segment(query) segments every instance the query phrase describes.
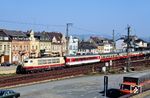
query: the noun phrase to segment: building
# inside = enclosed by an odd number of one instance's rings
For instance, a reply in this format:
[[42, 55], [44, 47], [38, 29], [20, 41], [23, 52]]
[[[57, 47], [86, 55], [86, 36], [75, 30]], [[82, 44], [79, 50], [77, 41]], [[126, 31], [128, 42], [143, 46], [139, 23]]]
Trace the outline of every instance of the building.
[[113, 42], [112, 40], [105, 38], [94, 37], [90, 37], [90, 42], [94, 43], [97, 47], [99, 53], [108, 53], [113, 52], [114, 49]]
[[10, 63], [21, 63], [24, 59], [29, 58], [30, 48], [30, 42], [27, 36], [26, 37], [26, 33], [25, 35], [22, 31], [10, 30], [3, 30], [4, 32], [9, 38], [11, 42], [10, 48], [11, 52], [9, 56], [11, 57]]
[[84, 42], [86, 41], [81, 41], [80, 43], [79, 41], [78, 52], [77, 54], [82, 54], [80, 55], [85, 54], [98, 54], [98, 50], [96, 45], [88, 41]]
[[11, 62], [11, 42], [9, 38], [10, 37], [6, 35], [8, 34], [6, 34], [4, 29], [0, 29], [0, 63], [7, 62]]
[[[39, 39], [35, 37], [35, 33], [32, 29], [30, 32], [29, 30], [26, 34], [28, 35], [30, 42], [30, 52], [29, 56], [32, 57], [39, 57], [40, 55], [40, 44]], [[39, 34], [38, 33], [38, 35], [39, 35]]]
[[52, 56], [62, 56], [65, 54], [66, 48], [66, 41], [65, 36], [64, 36], [59, 32], [44, 32], [46, 31], [40, 32], [35, 32], [32, 30], [25, 32], [14, 30], [10, 30], [0, 29], [0, 63], [6, 62], [15, 63], [22, 63], [24, 59], [32, 57]]
[[78, 51], [78, 46], [79, 40], [75, 37], [70, 36], [69, 38], [68, 47], [69, 50], [68, 53], [69, 51], [68, 55], [76, 55]]
[[[145, 41], [141, 39], [136, 36], [130, 36], [129, 39], [129, 51], [135, 51], [142, 50], [146, 50], [148, 46], [148, 43]], [[116, 51], [120, 52], [125, 51], [126, 51], [127, 47], [127, 43], [128, 41], [127, 36], [123, 36], [125, 37], [122, 37], [117, 40], [116, 41]]]
[[36, 57], [51, 56], [61, 56], [65, 53], [66, 41], [64, 36], [59, 32], [44, 32], [46, 31], [40, 32], [33, 32], [33, 30], [32, 30], [27, 33], [27, 34], [30, 40], [30, 54], [31, 52], [30, 56], [32, 57]]
[[126, 51], [126, 46], [127, 46], [125, 42], [124, 43], [124, 38], [122, 37], [116, 40], [116, 50], [117, 52], [121, 52]]
[[63, 33], [57, 32], [47, 32], [47, 34], [49, 38], [49, 39], [51, 42], [51, 55], [54, 56], [63, 56], [65, 52], [66, 41], [65, 37], [61, 34]]

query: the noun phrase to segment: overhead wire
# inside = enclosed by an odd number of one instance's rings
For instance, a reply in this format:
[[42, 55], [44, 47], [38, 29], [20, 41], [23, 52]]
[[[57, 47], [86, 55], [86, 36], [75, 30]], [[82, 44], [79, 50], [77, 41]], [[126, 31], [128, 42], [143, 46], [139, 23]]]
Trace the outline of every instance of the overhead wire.
[[16, 21], [4, 20], [0, 20], [0, 22], [8, 23], [17, 24], [31, 25], [42, 26], [47, 27], [51, 26], [56, 27], [65, 27], [65, 25], [59, 25], [45, 24], [36, 23], [24, 22]]

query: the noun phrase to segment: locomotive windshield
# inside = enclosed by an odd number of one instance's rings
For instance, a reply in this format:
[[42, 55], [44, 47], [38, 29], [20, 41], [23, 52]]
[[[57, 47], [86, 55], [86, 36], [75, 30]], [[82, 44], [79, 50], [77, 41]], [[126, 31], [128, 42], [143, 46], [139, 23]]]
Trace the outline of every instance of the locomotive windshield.
[[121, 89], [124, 90], [130, 90], [130, 85], [121, 84]]
[[24, 60], [24, 63], [28, 63], [28, 60]]

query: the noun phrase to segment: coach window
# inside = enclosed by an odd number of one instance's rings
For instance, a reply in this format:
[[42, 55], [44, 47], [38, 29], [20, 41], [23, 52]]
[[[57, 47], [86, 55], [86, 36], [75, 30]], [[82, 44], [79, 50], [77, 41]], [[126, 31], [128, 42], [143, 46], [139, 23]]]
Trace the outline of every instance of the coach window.
[[48, 63], [51, 63], [51, 59], [50, 60], [49, 58]]

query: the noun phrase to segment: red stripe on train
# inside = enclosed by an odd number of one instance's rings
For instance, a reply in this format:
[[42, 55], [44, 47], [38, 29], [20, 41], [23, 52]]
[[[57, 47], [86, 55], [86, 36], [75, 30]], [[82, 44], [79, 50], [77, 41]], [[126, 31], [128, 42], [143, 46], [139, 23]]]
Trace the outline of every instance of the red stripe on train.
[[38, 69], [47, 69], [45, 68], [49, 69], [48, 68], [60, 67], [64, 67], [66, 65], [64, 64], [54, 64], [52, 65], [41, 65], [31, 66], [23, 67], [27, 70], [31, 70]]

